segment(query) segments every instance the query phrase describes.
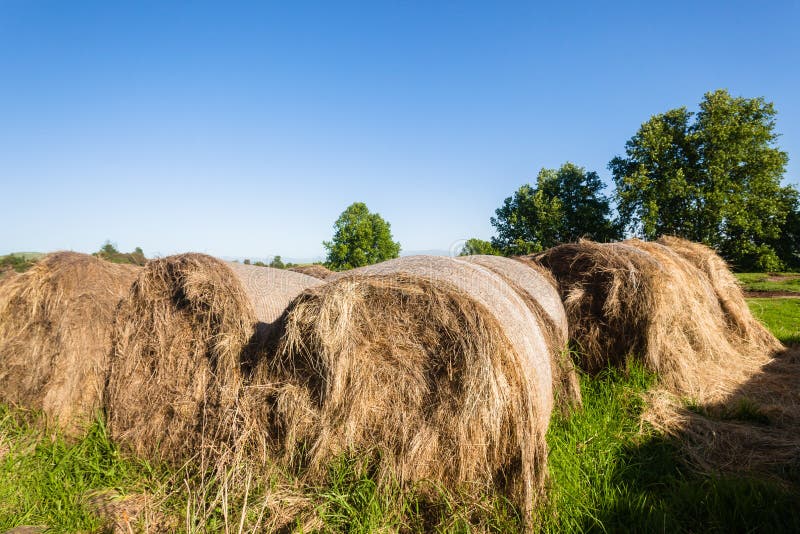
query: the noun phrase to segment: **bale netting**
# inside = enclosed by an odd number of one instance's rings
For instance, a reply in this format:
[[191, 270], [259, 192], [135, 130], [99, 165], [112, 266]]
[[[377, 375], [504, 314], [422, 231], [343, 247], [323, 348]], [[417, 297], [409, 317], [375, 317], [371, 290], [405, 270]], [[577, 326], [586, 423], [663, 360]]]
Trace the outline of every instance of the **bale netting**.
[[545, 335], [551, 357], [551, 363], [555, 400], [563, 410], [582, 405], [580, 387], [575, 367], [568, 351], [568, 325], [565, 311], [557, 289], [557, 283], [550, 273], [541, 266], [523, 258], [515, 259], [489, 255], [473, 255], [463, 257], [458, 259], [480, 265], [498, 275], [520, 295], [539, 321]]
[[766, 355], [741, 342], [740, 338], [730, 335], [727, 318], [707, 277], [692, 264], [666, 246], [634, 240], [618, 243], [601, 244], [582, 240], [577, 243], [558, 246], [532, 257], [552, 272], [558, 282], [569, 320], [570, 337], [577, 346], [581, 367], [590, 372], [597, 372], [610, 365], [624, 366], [630, 358], [640, 359], [646, 367], [657, 373], [665, 386], [677, 393], [704, 400], [723, 398], [765, 361]]
[[726, 316], [731, 334], [739, 338], [743, 343], [751, 346], [752, 350], [767, 353], [780, 351], [784, 348], [779, 341], [753, 316], [745, 299], [741, 286], [727, 264], [713, 249], [702, 244], [671, 236], [662, 236], [657, 242], [668, 247], [691, 263], [706, 275]]
[[0, 401], [43, 412], [48, 420], [59, 426], [69, 435], [77, 435], [94, 419], [100, 410], [102, 392], [108, 367], [114, 311], [136, 276], [138, 267], [110, 263], [89, 255], [72, 252], [58, 252], [47, 255], [26, 272], [9, 278], [0, 284]]
[[252, 389], [270, 422], [287, 466], [302, 466], [303, 476], [310, 481], [323, 477], [331, 460], [341, 454], [357, 454], [371, 456], [378, 481], [414, 485], [425, 481], [455, 492], [501, 491], [529, 518], [546, 478], [546, 433], [553, 404], [552, 381], [548, 349], [539, 321], [520, 296], [497, 275], [479, 265], [447, 258], [409, 257], [359, 269], [303, 293], [292, 303], [285, 317], [285, 330], [275, 358], [262, 361], [256, 371]]
[[288, 270], [310, 276], [322, 280], [326, 279], [333, 274], [333, 271], [320, 264], [312, 264], [308, 265], [302, 265], [289, 268]]
[[105, 397], [109, 429], [113, 438], [128, 450], [145, 457], [179, 462], [201, 453], [218, 453], [238, 435], [246, 418], [239, 398], [245, 375], [264, 347], [264, 341], [290, 301], [303, 290], [321, 282], [305, 275], [276, 269], [227, 263], [206, 255], [189, 253], [151, 261], [142, 271], [119, 307], [115, 325], [111, 366]]

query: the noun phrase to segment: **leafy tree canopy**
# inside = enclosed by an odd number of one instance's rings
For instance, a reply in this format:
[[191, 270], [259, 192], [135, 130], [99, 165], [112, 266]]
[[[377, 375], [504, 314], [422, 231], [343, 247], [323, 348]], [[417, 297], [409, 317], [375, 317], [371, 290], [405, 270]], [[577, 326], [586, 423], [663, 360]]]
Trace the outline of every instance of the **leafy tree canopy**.
[[523, 185], [496, 210], [496, 216], [490, 219], [498, 235], [492, 239], [492, 245], [507, 255], [516, 255], [534, 253], [561, 243], [574, 241], [582, 237], [600, 241], [617, 240], [621, 235], [620, 228], [612, 219], [609, 199], [602, 193], [604, 186], [596, 172], [588, 172], [583, 168], [571, 163], [566, 163], [558, 169], [542, 169], [538, 174], [536, 186]]
[[382, 218], [379, 214], [370, 212], [365, 204], [361, 202], [356, 202], [349, 206], [340, 216], [334, 224], [334, 235], [331, 241], [326, 241], [322, 243], [328, 252], [326, 264], [330, 268], [336, 270], [344, 270], [368, 265], [398, 257], [400, 250], [400, 244], [393, 241], [390, 224]]
[[796, 190], [780, 186], [789, 156], [776, 146], [775, 118], [774, 105], [761, 98], [732, 97], [725, 89], [705, 94], [698, 113], [689, 112], [686, 108], [674, 109], [648, 119], [626, 144], [626, 155], [615, 157], [609, 165], [615, 183], [620, 219], [630, 232], [648, 239], [670, 234], [711, 245], [738, 267], [747, 269], [776, 270], [793, 259], [792, 247], [784, 241], [786, 230], [794, 224], [789, 216], [796, 207]]
[[269, 265], [269, 267], [281, 269], [284, 269], [286, 266], [283, 262], [280, 255], [276, 255], [271, 261]]
[[502, 255], [501, 251], [496, 248], [491, 242], [475, 238], [472, 238], [467, 240], [459, 253], [459, 256], [480, 255]]

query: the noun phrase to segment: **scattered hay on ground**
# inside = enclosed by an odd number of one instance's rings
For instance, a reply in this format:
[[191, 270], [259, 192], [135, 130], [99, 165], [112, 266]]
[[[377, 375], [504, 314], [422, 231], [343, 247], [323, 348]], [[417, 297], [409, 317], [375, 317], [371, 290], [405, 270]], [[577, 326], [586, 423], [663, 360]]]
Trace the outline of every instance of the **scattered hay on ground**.
[[145, 493], [121, 494], [117, 490], [109, 489], [110, 490], [95, 491], [86, 495], [85, 500], [87, 506], [101, 521], [103, 525], [103, 532], [111, 534], [129, 534], [133, 532], [173, 532], [177, 530], [178, 525], [176, 518], [167, 516], [159, 511], [165, 499]]
[[119, 301], [126, 294], [138, 271], [137, 267], [109, 263], [85, 254], [70, 252], [58, 252], [46, 256], [25, 273], [13, 276], [0, 284], [0, 400], [25, 408], [40, 410], [69, 434], [77, 434], [94, 419], [100, 408], [102, 391], [107, 371], [114, 312]]
[[126, 448], [143, 457], [182, 461], [201, 452], [211, 451], [232, 441], [241, 431], [244, 417], [239, 397], [245, 374], [252, 365], [271, 327], [294, 296], [320, 282], [310, 277], [281, 270], [227, 263], [203, 254], [182, 254], [149, 262], [122, 301], [116, 318], [111, 369], [106, 392], [106, 404], [109, 428], [112, 437]]
[[539, 321], [521, 297], [496, 274], [476, 264], [448, 258], [407, 257], [341, 274], [325, 285], [304, 292], [291, 304], [285, 319], [285, 332], [275, 358], [262, 361], [254, 376], [252, 392], [264, 410], [287, 464], [300, 467], [307, 481], [322, 478], [331, 460], [344, 453], [373, 456], [376, 479], [408, 486], [425, 480], [446, 489], [474, 494], [490, 490], [503, 492], [528, 518], [546, 480], [546, 433], [553, 402], [549, 349]]
[[318, 264], [312, 264], [310, 265], [305, 265], [292, 267], [287, 270], [311, 276], [320, 280], [324, 280], [331, 276], [334, 272], [322, 265]]
[[686, 401], [664, 390], [657, 390], [648, 395], [648, 407], [642, 419], [664, 433], [673, 437], [692, 465], [701, 470], [714, 473], [725, 472], [766, 475], [781, 478], [796, 485], [800, 480], [800, 391], [797, 386], [800, 381], [800, 350], [793, 348], [773, 358], [726, 398], [718, 402], [686, 405]]

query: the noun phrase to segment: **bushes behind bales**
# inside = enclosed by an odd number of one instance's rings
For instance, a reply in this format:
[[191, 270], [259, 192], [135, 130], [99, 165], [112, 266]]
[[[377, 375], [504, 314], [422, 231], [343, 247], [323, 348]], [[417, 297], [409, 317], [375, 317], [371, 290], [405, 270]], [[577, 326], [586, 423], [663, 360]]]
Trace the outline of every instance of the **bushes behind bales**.
[[58, 252], [47, 255], [26, 272], [0, 282], [0, 400], [27, 408], [40, 409], [69, 434], [77, 434], [93, 420], [100, 407], [101, 396], [108, 365], [114, 312], [120, 299], [126, 294], [139, 269], [133, 266], [112, 264], [85, 254], [70, 252]]
[[333, 272], [324, 266], [319, 264], [313, 264], [309, 265], [305, 265], [290, 267], [288, 270], [317, 278], [323, 280], [327, 279]]
[[206, 255], [189, 253], [151, 261], [143, 270], [120, 305], [114, 330], [114, 345], [106, 395], [108, 423], [112, 437], [126, 448], [145, 457], [181, 461], [200, 452], [212, 451], [228, 443], [240, 433], [245, 416], [239, 398], [245, 374], [262, 348], [263, 339], [291, 299], [302, 290], [320, 282], [304, 275], [268, 268], [229, 264]]
[[489, 488], [501, 490], [528, 516], [545, 480], [546, 450], [545, 436], [553, 401], [549, 350], [540, 321], [517, 293], [496, 274], [478, 265], [448, 258], [406, 257], [336, 275], [325, 285], [304, 292], [290, 305], [285, 320], [285, 332], [274, 360], [263, 360], [256, 370], [253, 391], [276, 430], [277, 445], [290, 465], [303, 466], [306, 480], [321, 479], [330, 460], [342, 453], [375, 453], [377, 480], [407, 484], [427, 480], [451, 490], [467, 490], [473, 495]]

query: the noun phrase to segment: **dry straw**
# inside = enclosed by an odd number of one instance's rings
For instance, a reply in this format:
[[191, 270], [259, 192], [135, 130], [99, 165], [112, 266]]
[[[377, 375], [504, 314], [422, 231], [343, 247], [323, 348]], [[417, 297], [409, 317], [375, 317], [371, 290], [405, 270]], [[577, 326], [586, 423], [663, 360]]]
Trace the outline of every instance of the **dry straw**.
[[106, 392], [107, 417], [112, 438], [139, 455], [169, 460], [184, 460], [201, 452], [216, 453], [238, 435], [246, 421], [239, 398], [245, 376], [258, 354], [264, 339], [288, 303], [304, 289], [321, 282], [304, 275], [270, 268], [229, 264], [203, 254], [182, 254], [149, 262], [121, 303], [115, 326], [111, 369]]
[[[674, 392], [706, 401], [723, 399], [752, 374], [753, 370], [765, 362], [764, 344], [754, 344], [730, 326], [735, 323], [729, 308], [723, 307], [710, 277], [668, 246], [632, 239], [621, 243], [600, 244], [587, 241], [555, 247], [532, 258], [550, 270], [558, 281], [570, 324], [570, 337], [579, 349], [582, 368], [594, 373], [610, 365], [622, 366], [629, 358], [640, 358], [649, 369], [658, 373], [664, 385]], [[739, 321], [755, 322], [747, 309], [738, 308]]]
[[555, 400], [565, 410], [582, 404], [579, 381], [573, 363], [567, 350], [568, 332], [568, 325], [565, 311], [558, 292], [556, 281], [549, 272], [539, 265], [523, 258], [512, 259], [488, 255], [473, 255], [458, 259], [480, 265], [498, 275], [518, 293], [536, 316], [545, 335], [551, 359]]
[[306, 481], [322, 478], [331, 459], [345, 453], [373, 456], [378, 480], [410, 484], [426, 481], [455, 492], [502, 491], [529, 517], [544, 484], [546, 469], [545, 435], [553, 403], [550, 346], [539, 317], [499, 275], [475, 263], [446, 258], [407, 257], [333, 276], [334, 282], [306, 291], [291, 304], [285, 319], [285, 331], [275, 359], [263, 360], [257, 369], [252, 390], [266, 417], [271, 418], [276, 446], [289, 465], [302, 466]]
[[691, 263], [705, 274], [714, 291], [728, 323], [730, 334], [753, 351], [767, 353], [779, 351], [783, 348], [776, 338], [751, 313], [739, 283], [727, 264], [713, 249], [701, 244], [670, 236], [664, 236], [657, 242], [668, 247]]
[[139, 269], [133, 266], [113, 264], [88, 255], [71, 252], [58, 252], [46, 256], [25, 273], [11, 277], [0, 284], [0, 400], [26, 408], [39, 409], [70, 434], [78, 434], [98, 413], [107, 369], [114, 312], [120, 299], [126, 294]]
[[663, 389], [648, 393], [648, 406], [642, 418], [655, 428], [675, 438], [691, 464], [704, 471], [716, 472], [721, 471], [768, 474], [772, 476], [784, 477], [796, 483], [796, 472], [800, 455], [800, 393], [797, 386], [800, 375], [800, 351], [794, 348], [773, 357], [721, 401], [700, 404], [689, 408], [683, 400]]
[[800, 448], [800, 398], [796, 384], [800, 376], [800, 358], [795, 350], [786, 350], [751, 314], [737, 281], [723, 260], [706, 246], [667, 236], [652, 243], [634, 239], [612, 244], [600, 244], [587, 241], [556, 247], [534, 257], [556, 275], [570, 322], [570, 336], [582, 351], [582, 366], [594, 372], [608, 365], [621, 365], [629, 358], [638, 358], [660, 376], [662, 387], [648, 393], [648, 406], [642, 418], [658, 430], [675, 437], [693, 465], [704, 470], [758, 471], [782, 474], [787, 468], [794, 469]]

